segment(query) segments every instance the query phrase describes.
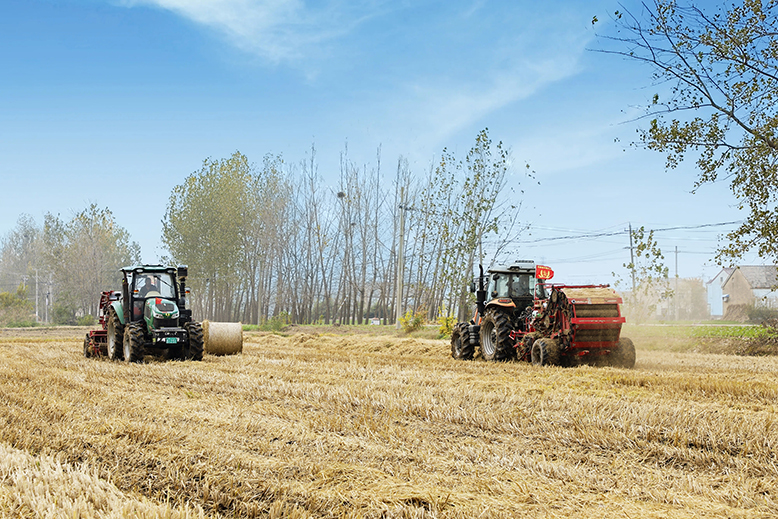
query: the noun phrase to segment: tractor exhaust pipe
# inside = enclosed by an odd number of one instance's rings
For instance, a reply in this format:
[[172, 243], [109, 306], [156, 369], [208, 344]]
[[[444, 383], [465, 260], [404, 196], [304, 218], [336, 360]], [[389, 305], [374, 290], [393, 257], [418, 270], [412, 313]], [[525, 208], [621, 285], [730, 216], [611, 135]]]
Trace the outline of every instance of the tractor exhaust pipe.
[[485, 276], [484, 278], [483, 264], [479, 264], [479, 276], [478, 289], [476, 292], [476, 302], [478, 314], [479, 316], [483, 316], [485, 311], [486, 293], [486, 288], [484, 285]]

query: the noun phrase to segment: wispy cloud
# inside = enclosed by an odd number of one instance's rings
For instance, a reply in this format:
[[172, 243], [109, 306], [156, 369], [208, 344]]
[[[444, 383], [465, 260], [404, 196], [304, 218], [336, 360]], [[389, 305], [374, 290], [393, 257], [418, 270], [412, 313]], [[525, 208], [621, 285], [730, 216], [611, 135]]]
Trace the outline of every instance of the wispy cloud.
[[[492, 113], [540, 91], [548, 85], [577, 73], [580, 59], [590, 35], [583, 34], [583, 17], [568, 13], [549, 15], [550, 7], [540, 7], [529, 1], [493, 5], [485, 0], [453, 0], [444, 4], [427, 0], [322, 0], [315, 2], [300, 0], [117, 0], [128, 6], [156, 6], [220, 33], [237, 47], [274, 63], [290, 64], [311, 77], [329, 68], [350, 79], [344, 83], [341, 77], [322, 82], [340, 93], [351, 114], [387, 131], [403, 128], [422, 136], [417, 145], [437, 150], [452, 135], [479, 122]], [[356, 106], [356, 97], [367, 105]]]
[[[472, 61], [457, 69], [455, 74], [444, 79], [436, 74], [416, 78], [406, 85], [407, 96], [398, 102], [407, 106], [396, 110], [412, 127], [423, 128], [425, 145], [438, 148], [459, 131], [484, 124], [492, 113], [508, 108], [514, 114], [521, 114], [520, 103], [541, 92], [552, 84], [562, 81], [581, 72], [581, 60], [590, 36], [581, 30], [576, 31], [562, 24], [555, 30], [539, 34], [524, 30], [525, 36], [512, 39], [500, 46], [483, 48], [486, 58]], [[523, 124], [519, 118], [517, 125]]]
[[121, 4], [130, 7], [141, 5], [153, 6], [171, 11], [193, 22], [212, 29], [223, 35], [236, 47], [259, 56], [275, 63], [302, 59], [320, 45], [348, 33], [357, 25], [378, 11], [382, 2], [370, 1], [349, 3], [347, 6], [335, 1], [319, 2], [316, 8], [307, 6], [302, 0], [122, 0]]
[[477, 78], [462, 81], [458, 84], [436, 83], [433, 78], [428, 78], [422, 83], [417, 84], [412, 87], [414, 94], [412, 101], [419, 109], [406, 111], [410, 116], [416, 119], [419, 126], [432, 129], [427, 138], [436, 143], [445, 142], [446, 138], [460, 130], [476, 123], [489, 114], [506, 106], [531, 96], [546, 86], [577, 73], [578, 54], [572, 53], [551, 57], [543, 58], [511, 68], [494, 70], [484, 69], [474, 74]]

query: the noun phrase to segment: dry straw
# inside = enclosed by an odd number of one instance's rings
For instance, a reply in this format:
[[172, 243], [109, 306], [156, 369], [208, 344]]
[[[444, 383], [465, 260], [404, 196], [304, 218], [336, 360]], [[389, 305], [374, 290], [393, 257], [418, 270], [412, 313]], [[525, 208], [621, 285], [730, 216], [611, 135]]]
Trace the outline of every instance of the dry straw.
[[[47, 505], [52, 517], [75, 516], [63, 483], [48, 483], [52, 491], [33, 494], [41, 501], [32, 508], [29, 490], [41, 481], [68, 481], [83, 473], [96, 488], [110, 481], [116, 497], [81, 517], [118, 517], [141, 506], [159, 507], [160, 515], [202, 512], [209, 517], [369, 517], [467, 518], [478, 517], [717, 517], [750, 518], [778, 516], [776, 453], [778, 449], [778, 359], [742, 358], [638, 349], [637, 369], [534, 367], [525, 363], [462, 362], [451, 359], [446, 341], [393, 337], [246, 333], [243, 356], [206, 356], [203, 362], [153, 362], [136, 365], [82, 358], [79, 330], [57, 340], [0, 334], [0, 441], [24, 457], [21, 470], [1, 469], [4, 504], [17, 502], [16, 516], [33, 517]], [[59, 463], [65, 479], [32, 475], [35, 463], [48, 464]]]

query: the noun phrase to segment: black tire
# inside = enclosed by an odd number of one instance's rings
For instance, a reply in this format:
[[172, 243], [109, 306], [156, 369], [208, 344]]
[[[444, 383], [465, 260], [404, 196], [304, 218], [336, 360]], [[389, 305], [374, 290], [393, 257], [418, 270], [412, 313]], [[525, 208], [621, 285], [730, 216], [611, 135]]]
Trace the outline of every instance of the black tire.
[[629, 369], [633, 369], [636, 361], [636, 357], [634, 343], [628, 338], [623, 337], [619, 339], [618, 348], [611, 352], [609, 356], [610, 364], [615, 367], [619, 367]]
[[112, 306], [109, 310], [107, 329], [107, 349], [108, 357], [112, 360], [123, 360], [124, 356], [123, 347], [124, 326], [121, 322], [118, 315]]
[[474, 353], [474, 346], [470, 343], [469, 328], [468, 323], [461, 322], [463, 323], [457, 323], [452, 331], [451, 340], [451, 354], [454, 359], [463, 360], [472, 360]]
[[510, 334], [513, 328], [509, 314], [503, 310], [497, 309], [489, 309], [481, 322], [480, 337], [480, 346], [482, 355], [486, 361], [505, 361], [512, 360], [516, 355], [516, 349], [514, 346], [514, 341], [510, 338]]
[[144, 344], [145, 342], [143, 330], [143, 322], [131, 322], [126, 328], [123, 344], [123, 355], [125, 362], [132, 363], [142, 362], [144, 355]]
[[559, 365], [560, 361], [559, 346], [558, 341], [547, 338], [539, 338], [532, 343], [531, 352], [531, 360], [532, 364], [538, 366], [555, 365]]
[[84, 340], [84, 345], [83, 349], [84, 357], [86, 358], [90, 358], [94, 355], [92, 355], [92, 350], [90, 346], [90, 337], [88, 333], [87, 333]]
[[197, 322], [190, 322], [185, 325], [189, 337], [188, 344], [181, 349], [185, 360], [190, 360], [201, 361], [203, 358], [204, 346], [204, 342], [202, 324]]

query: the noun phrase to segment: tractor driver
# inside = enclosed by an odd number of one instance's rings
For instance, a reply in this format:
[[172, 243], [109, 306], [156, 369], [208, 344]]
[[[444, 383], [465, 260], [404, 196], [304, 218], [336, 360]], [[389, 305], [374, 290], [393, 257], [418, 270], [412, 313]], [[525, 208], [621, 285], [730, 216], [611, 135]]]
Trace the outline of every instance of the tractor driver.
[[525, 275], [519, 275], [514, 277], [511, 288], [511, 292], [510, 296], [513, 298], [524, 297], [531, 295], [529, 284], [529, 277]]
[[147, 294], [151, 292], [155, 292], [159, 293], [159, 281], [157, 276], [146, 276], [145, 280], [145, 284], [141, 288], [139, 294], [140, 297], [146, 297]]

